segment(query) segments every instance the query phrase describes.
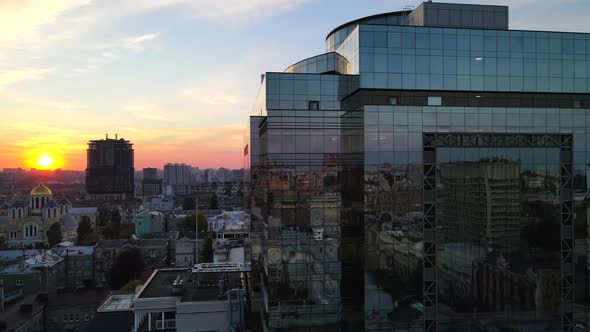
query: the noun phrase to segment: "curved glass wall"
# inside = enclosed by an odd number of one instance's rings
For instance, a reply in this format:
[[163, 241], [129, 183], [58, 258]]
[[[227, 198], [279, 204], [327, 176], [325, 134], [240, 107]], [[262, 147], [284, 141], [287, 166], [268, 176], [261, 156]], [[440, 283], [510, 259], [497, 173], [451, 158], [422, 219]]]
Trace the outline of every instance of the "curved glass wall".
[[284, 72], [293, 73], [309, 73], [313, 74], [330, 73], [349, 74], [351, 71], [351, 66], [348, 60], [341, 55], [335, 52], [328, 53], [309, 58], [292, 65], [287, 68]]

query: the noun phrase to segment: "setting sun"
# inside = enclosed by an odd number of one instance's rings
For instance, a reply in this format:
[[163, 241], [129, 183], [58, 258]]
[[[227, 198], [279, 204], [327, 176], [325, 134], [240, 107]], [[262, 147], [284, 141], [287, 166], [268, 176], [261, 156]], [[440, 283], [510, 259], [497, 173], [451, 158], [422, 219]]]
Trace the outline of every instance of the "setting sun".
[[44, 154], [40, 156], [37, 161], [38, 166], [39, 166], [44, 169], [49, 169], [54, 163], [54, 158], [53, 158], [48, 154]]

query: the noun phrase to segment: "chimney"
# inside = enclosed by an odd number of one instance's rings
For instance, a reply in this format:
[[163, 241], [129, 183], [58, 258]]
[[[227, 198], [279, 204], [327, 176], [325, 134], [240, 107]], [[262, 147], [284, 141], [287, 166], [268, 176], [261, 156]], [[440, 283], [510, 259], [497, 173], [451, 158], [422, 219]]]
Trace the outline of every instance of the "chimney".
[[118, 139], [118, 134], [115, 134], [115, 139]]
[[109, 133], [105, 134], [105, 139], [108, 140], [108, 134]]

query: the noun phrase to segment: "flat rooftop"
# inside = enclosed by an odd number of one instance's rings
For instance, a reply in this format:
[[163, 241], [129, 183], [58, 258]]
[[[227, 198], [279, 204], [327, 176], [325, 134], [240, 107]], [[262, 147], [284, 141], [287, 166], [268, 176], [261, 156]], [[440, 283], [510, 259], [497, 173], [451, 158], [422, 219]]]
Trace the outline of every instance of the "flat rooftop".
[[[206, 286], [200, 286], [193, 281], [193, 275], [189, 270], [183, 269], [163, 269], [155, 271], [139, 294], [138, 299], [142, 299], [164, 297], [180, 297], [180, 302], [190, 302], [224, 300], [226, 300], [225, 290], [241, 287], [239, 275], [234, 275], [233, 278], [228, 278], [227, 274], [218, 273], [219, 276], [225, 275], [224, 290], [220, 297], [218, 279], [212, 278], [213, 282]], [[182, 281], [182, 293], [178, 294], [173, 294], [173, 285], [179, 276]]]

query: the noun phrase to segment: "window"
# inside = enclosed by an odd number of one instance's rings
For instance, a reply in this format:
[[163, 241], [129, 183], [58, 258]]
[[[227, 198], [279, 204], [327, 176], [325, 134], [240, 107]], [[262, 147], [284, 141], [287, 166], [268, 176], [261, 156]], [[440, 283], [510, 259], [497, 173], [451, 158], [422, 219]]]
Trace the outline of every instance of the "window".
[[67, 322], [67, 316], [65, 313], [63, 316], [63, 321], [64, 323]]
[[573, 103], [573, 108], [578, 109], [582, 108], [581, 107], [581, 100], [574, 100]]
[[85, 321], [89, 321], [89, 316], [87, 313], [85, 316]]
[[428, 105], [431, 106], [441, 106], [442, 104], [442, 98], [438, 96], [429, 96], [428, 99]]
[[22, 278], [17, 278], [16, 280], [16, 284], [17, 286], [21, 286], [23, 285], [23, 281]]
[[308, 109], [311, 110], [319, 110], [319, 101], [309, 101], [308, 105]]
[[389, 97], [389, 105], [396, 105], [398, 104], [398, 100], [397, 97]]

